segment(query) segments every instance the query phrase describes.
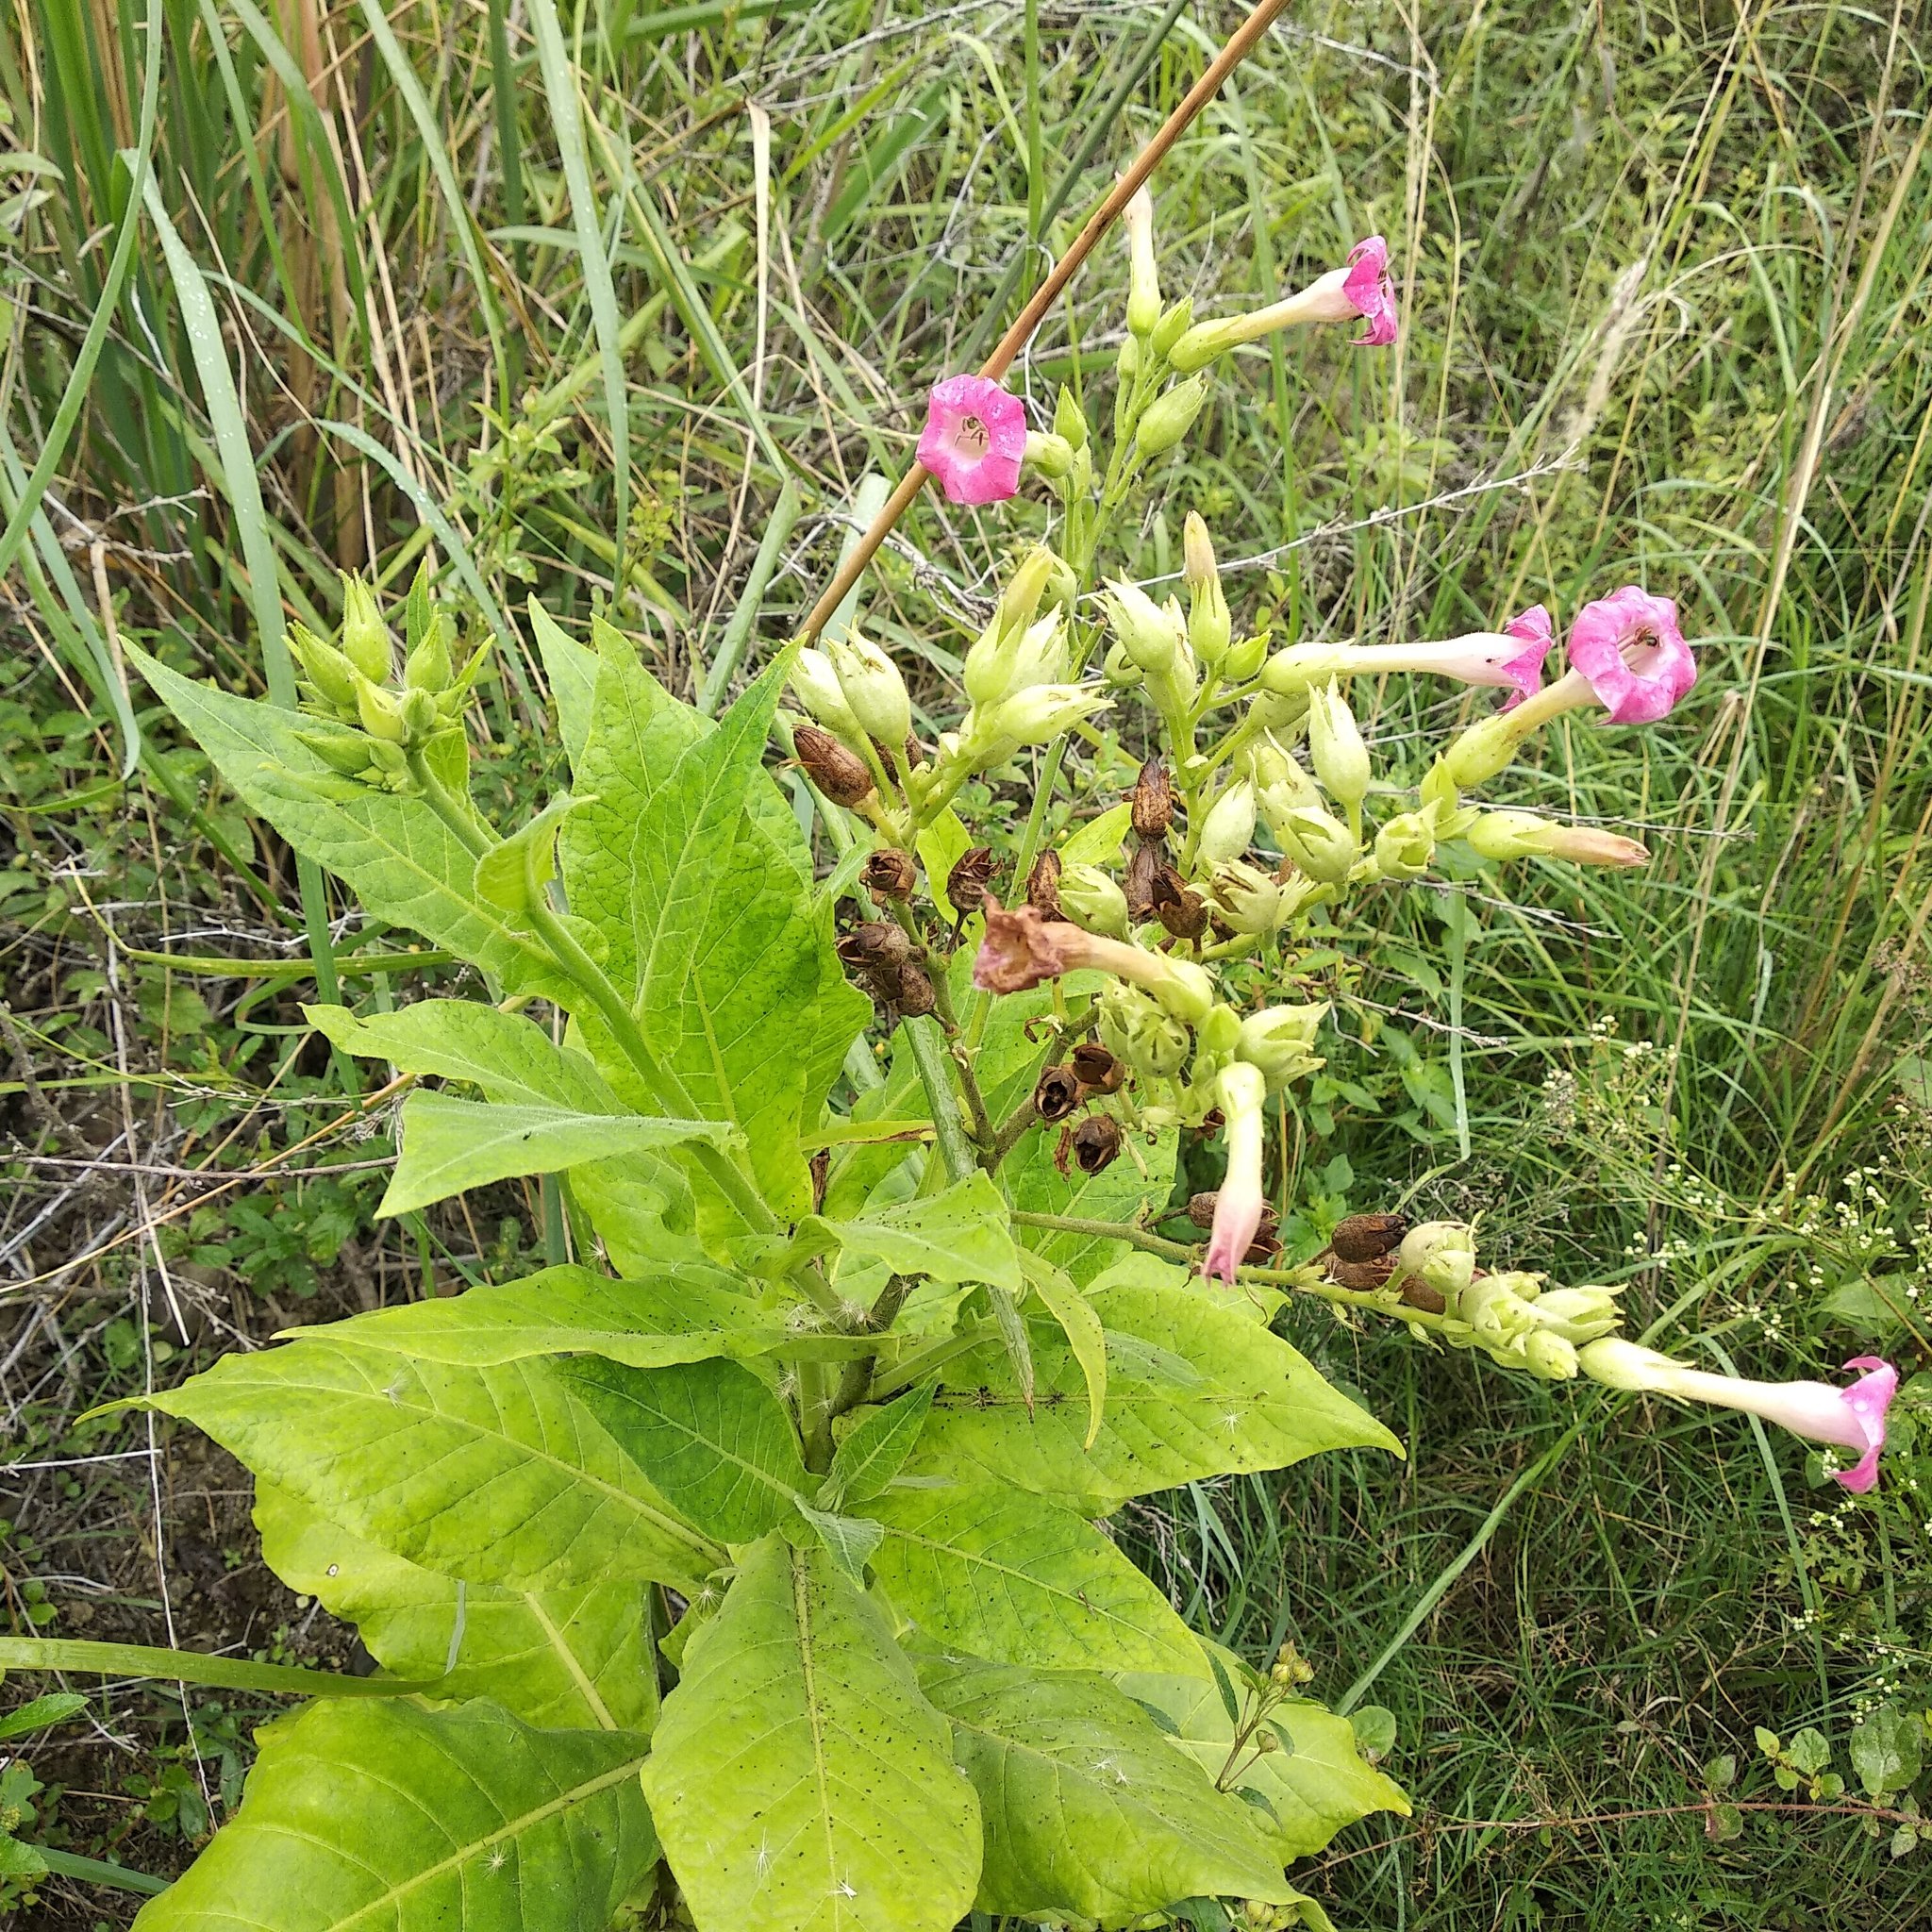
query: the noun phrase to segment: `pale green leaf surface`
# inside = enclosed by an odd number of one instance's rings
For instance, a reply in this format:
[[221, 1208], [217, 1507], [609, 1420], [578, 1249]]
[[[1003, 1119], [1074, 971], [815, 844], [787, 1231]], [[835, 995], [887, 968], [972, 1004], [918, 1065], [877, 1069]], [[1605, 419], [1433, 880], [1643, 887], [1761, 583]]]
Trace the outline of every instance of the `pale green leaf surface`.
[[633, 1114], [586, 1114], [553, 1107], [469, 1101], [445, 1092], [418, 1090], [407, 1095], [400, 1113], [397, 1164], [377, 1213], [393, 1216], [503, 1178], [559, 1172], [623, 1154], [641, 1155], [700, 1139], [719, 1144], [733, 1131], [727, 1124], [707, 1120], [671, 1120]]
[[719, 1613], [691, 1638], [680, 1684], [666, 1699], [643, 1782], [669, 1861], [701, 1925], [761, 1932], [950, 1932], [971, 1907], [979, 1866], [979, 1816], [973, 1790], [954, 1766], [945, 1725], [925, 1701], [881, 1613], [821, 1550], [795, 1549], [773, 1537], [747, 1553]]
[[544, 669], [545, 680], [558, 709], [558, 727], [573, 772], [577, 772], [589, 735], [599, 663], [596, 652], [580, 643], [565, 632], [533, 594], [526, 607]]
[[1364, 1410], [1332, 1389], [1296, 1351], [1244, 1315], [1188, 1288], [1123, 1283], [1093, 1297], [1106, 1335], [1109, 1375], [1103, 1424], [1091, 1450], [1084, 1447], [1089, 1409], [1086, 1378], [1055, 1323], [1031, 1323], [1037, 1397], [1029, 1416], [1004, 1348], [986, 1344], [944, 1365], [941, 1390], [908, 1468], [959, 1481], [973, 1469], [1093, 1512], [1108, 1511], [1128, 1498], [1214, 1474], [1280, 1468], [1324, 1450], [1369, 1445], [1402, 1453], [1394, 1437]]
[[1133, 807], [1131, 801], [1124, 801], [1097, 816], [1071, 833], [1058, 850], [1064, 866], [1089, 865], [1109, 868], [1118, 860], [1125, 838], [1131, 826]]
[[910, 1455], [931, 1406], [936, 1385], [924, 1383], [891, 1404], [870, 1410], [838, 1445], [826, 1484], [826, 1495], [849, 1507], [881, 1493]]
[[723, 1554], [676, 1516], [581, 1402], [558, 1366], [535, 1358], [480, 1370], [408, 1359], [391, 1352], [311, 1338], [256, 1354], [230, 1356], [179, 1388], [147, 1398], [153, 1407], [196, 1424], [259, 1475], [288, 1490], [363, 1539], [445, 1574], [528, 1591], [626, 1577], [664, 1581], [691, 1594]]
[[433, 1710], [402, 1700], [321, 1700], [263, 1728], [241, 1807], [180, 1880], [143, 1907], [134, 1923], [141, 1932], [605, 1932], [618, 1906], [657, 1857], [657, 1842], [637, 1779], [648, 1740], [625, 1731], [533, 1729], [486, 1702]]
[[[1052, 1126], [1032, 1128], [1014, 1149], [1005, 1168], [1014, 1208], [1023, 1211], [1117, 1223], [1133, 1223], [1144, 1208], [1163, 1208], [1173, 1191], [1178, 1137], [1172, 1129], [1154, 1138], [1134, 1135], [1112, 1163], [1091, 1176], [1071, 1162], [1068, 1175], [1060, 1175], [1053, 1156], [1061, 1129]], [[1060, 1231], [1022, 1228], [1024, 1243], [1061, 1269], [1076, 1285], [1084, 1286], [1125, 1251], [1124, 1243]]]
[[888, 1531], [872, 1562], [892, 1603], [929, 1644], [998, 1661], [1054, 1669], [1207, 1671], [1198, 1643], [1160, 1591], [1105, 1534], [1077, 1514], [1031, 1492], [1003, 1485], [891, 1489], [861, 1507]]
[[796, 1499], [797, 1513], [842, 1574], [861, 1590], [865, 1587], [865, 1565], [871, 1560], [885, 1534], [883, 1526], [869, 1518], [849, 1516], [813, 1507], [800, 1498]]
[[820, 1230], [850, 1256], [882, 1263], [896, 1273], [925, 1275], [942, 1283], [988, 1282], [1013, 1291], [1022, 1285], [1019, 1259], [1002, 1199], [991, 1178], [980, 1171], [938, 1194], [874, 1210], [862, 1219], [835, 1221], [809, 1215], [800, 1225], [801, 1236], [808, 1241]]
[[639, 1373], [605, 1361], [580, 1359], [565, 1369], [581, 1398], [675, 1508], [706, 1533], [727, 1542], [752, 1541], [789, 1519], [808, 1479], [791, 1418], [768, 1388], [750, 1371], [732, 1361], [706, 1360]]
[[985, 1862], [976, 1903], [983, 1911], [1028, 1916], [1068, 1912], [1117, 1921], [1204, 1894], [1288, 1902], [1296, 1898], [1257, 1817], [1243, 1801], [1216, 1790], [1210, 1778], [1171, 1744], [1145, 1712], [1102, 1676], [1073, 1673], [1048, 1674], [968, 1659], [948, 1659], [921, 1666], [922, 1688], [953, 1725], [956, 1756], [979, 1793], [985, 1824]]
[[265, 1562], [292, 1591], [316, 1599], [333, 1615], [356, 1625], [367, 1649], [391, 1674], [411, 1681], [448, 1676], [446, 1694], [453, 1699], [486, 1697], [534, 1725], [556, 1728], [651, 1730], [658, 1707], [656, 1667], [645, 1586], [635, 1578], [538, 1593], [458, 1581], [421, 1568], [348, 1532], [288, 1491], [260, 1482], [253, 1509]]
[[1021, 1265], [1027, 1281], [1058, 1325], [1086, 1380], [1090, 1417], [1082, 1447], [1091, 1449], [1104, 1417], [1108, 1367], [1104, 1329], [1095, 1309], [1068, 1276], [1041, 1255], [1025, 1249], [1021, 1255]]

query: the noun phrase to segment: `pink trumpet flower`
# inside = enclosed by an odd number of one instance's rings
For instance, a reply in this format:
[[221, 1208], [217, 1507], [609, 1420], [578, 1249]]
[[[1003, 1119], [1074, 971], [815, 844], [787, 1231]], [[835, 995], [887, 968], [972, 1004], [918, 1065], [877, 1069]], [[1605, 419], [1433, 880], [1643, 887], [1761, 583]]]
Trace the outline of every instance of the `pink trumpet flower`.
[[1368, 325], [1366, 334], [1355, 340], [1357, 344], [1380, 346], [1394, 342], [1398, 332], [1398, 313], [1392, 281], [1388, 272], [1388, 248], [1383, 237], [1374, 234], [1356, 245], [1349, 255], [1342, 288], [1344, 297]]
[[1632, 585], [1586, 606], [1574, 622], [1567, 648], [1571, 669], [1586, 680], [1612, 722], [1623, 724], [1659, 722], [1695, 683], [1695, 662], [1679, 627], [1675, 603]]
[[1857, 1452], [1858, 1459], [1851, 1468], [1833, 1472], [1835, 1480], [1849, 1491], [1862, 1494], [1875, 1486], [1879, 1457], [1886, 1439], [1887, 1413], [1899, 1383], [1894, 1366], [1872, 1356], [1853, 1358], [1844, 1366], [1863, 1373], [1844, 1390], [1821, 1381], [1762, 1382], [1707, 1373], [1619, 1338], [1604, 1338], [1579, 1350], [1579, 1361], [1587, 1375], [1614, 1388], [1657, 1392], [1727, 1407], [1773, 1421], [1801, 1437]]
[[974, 375], [958, 375], [942, 380], [930, 391], [926, 421], [917, 447], [918, 461], [937, 478], [946, 498], [955, 504], [980, 505], [1011, 498], [1017, 491], [1026, 446], [1024, 406], [993, 380]]
[[1203, 1267], [1203, 1276], [1234, 1286], [1238, 1270], [1258, 1230], [1264, 1213], [1263, 1158], [1265, 1079], [1258, 1068], [1238, 1060], [1222, 1071], [1216, 1087], [1225, 1119], [1226, 1174], [1216, 1194], [1209, 1242]]
[[1241, 344], [1257, 341], [1284, 328], [1309, 324], [1364, 320], [1367, 332], [1353, 340], [1360, 345], [1382, 346], [1396, 341], [1399, 320], [1393, 285], [1388, 272], [1388, 247], [1382, 237], [1374, 234], [1353, 247], [1343, 267], [1328, 271], [1303, 289], [1257, 310], [1192, 325], [1178, 340], [1168, 353], [1172, 368], [1184, 375], [1196, 371]]
[[1281, 694], [1305, 690], [1330, 677], [1399, 672], [1447, 676], [1470, 685], [1507, 688], [1512, 693], [1502, 709], [1509, 710], [1541, 689], [1541, 666], [1554, 642], [1550, 617], [1540, 604], [1512, 618], [1500, 632], [1474, 632], [1443, 641], [1362, 645], [1305, 644], [1287, 647], [1268, 660], [1260, 674], [1263, 686]]

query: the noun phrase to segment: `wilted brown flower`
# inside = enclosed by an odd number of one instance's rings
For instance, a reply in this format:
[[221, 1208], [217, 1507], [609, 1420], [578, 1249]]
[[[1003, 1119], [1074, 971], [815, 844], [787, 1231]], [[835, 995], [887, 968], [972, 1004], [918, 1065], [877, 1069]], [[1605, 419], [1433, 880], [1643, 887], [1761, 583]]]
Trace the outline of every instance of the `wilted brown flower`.
[[880, 903], [909, 899], [916, 878], [916, 862], [910, 854], [890, 848], [881, 848], [869, 856], [860, 871], [860, 881]]
[[820, 791], [834, 803], [847, 808], [858, 805], [874, 791], [874, 779], [864, 761], [828, 732], [812, 725], [799, 725], [793, 733], [793, 745], [800, 764]]
[[1350, 1263], [1370, 1261], [1391, 1253], [1399, 1245], [1408, 1230], [1409, 1222], [1399, 1214], [1358, 1213], [1347, 1216], [1336, 1224], [1331, 1235], [1331, 1246], [1338, 1259]]
[[1090, 1174], [1097, 1174], [1110, 1164], [1121, 1154], [1122, 1137], [1118, 1124], [1108, 1114], [1091, 1114], [1074, 1130], [1072, 1142], [1074, 1157], [1083, 1171]]
[[1042, 1122], [1052, 1123], [1063, 1119], [1073, 1112], [1080, 1098], [1080, 1083], [1069, 1067], [1054, 1064], [1044, 1069], [1037, 1084], [1034, 1095], [1034, 1108]]
[[1163, 927], [1174, 937], [1191, 940], [1197, 938], [1206, 930], [1209, 915], [1204, 899], [1189, 888], [1175, 868], [1162, 863], [1155, 872], [1150, 890], [1153, 911]]
[[1062, 862], [1058, 853], [1050, 849], [1041, 852], [1027, 877], [1025, 893], [1026, 902], [1047, 919], [1058, 920], [1063, 917], [1058, 891]]
[[1071, 1069], [1085, 1093], [1111, 1094], [1119, 1090], [1125, 1078], [1125, 1067], [1109, 1049], [1096, 1042], [1087, 1042], [1074, 1048], [1070, 1057]]
[[1171, 777], [1164, 761], [1157, 758], [1143, 764], [1135, 785], [1128, 794], [1132, 807], [1132, 827], [1141, 840], [1157, 842], [1164, 839], [1173, 823], [1174, 812], [1174, 791]]

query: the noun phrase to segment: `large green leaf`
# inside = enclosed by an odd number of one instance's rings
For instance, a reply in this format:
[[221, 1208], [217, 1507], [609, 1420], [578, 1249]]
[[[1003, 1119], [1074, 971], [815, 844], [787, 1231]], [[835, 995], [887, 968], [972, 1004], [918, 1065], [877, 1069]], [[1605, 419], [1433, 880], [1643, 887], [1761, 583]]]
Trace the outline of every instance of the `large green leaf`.
[[[1240, 1785], [1265, 1799], [1268, 1810], [1255, 1813], [1271, 1831], [1276, 1855], [1286, 1861], [1322, 1850], [1341, 1828], [1376, 1811], [1410, 1812], [1401, 1788], [1360, 1757], [1351, 1724], [1311, 1701], [1291, 1701], [1276, 1707], [1272, 1719], [1292, 1747], [1258, 1755], [1251, 1749], [1241, 1753]], [[1163, 1712], [1176, 1727], [1172, 1744], [1187, 1752], [1211, 1778], [1219, 1775], [1229, 1757], [1235, 1727], [1216, 1686], [1196, 1676], [1131, 1674], [1116, 1679], [1124, 1691]], [[1237, 1673], [1228, 1670], [1229, 1682], [1239, 1682]]]
[[558, 1365], [534, 1359], [479, 1368], [411, 1360], [395, 1353], [316, 1338], [258, 1353], [230, 1356], [179, 1388], [146, 1399], [153, 1407], [192, 1422], [255, 1471], [367, 1540], [441, 1574], [524, 1590], [549, 1590], [624, 1577], [661, 1580], [691, 1594], [724, 1554], [676, 1516], [583, 1404]]
[[705, 1532], [727, 1542], [751, 1541], [791, 1518], [808, 1477], [791, 1420], [769, 1389], [748, 1368], [714, 1358], [639, 1373], [602, 1360], [578, 1360], [566, 1369], [581, 1398], [675, 1508]]
[[874, 1571], [900, 1612], [931, 1642], [998, 1661], [1057, 1669], [1208, 1671], [1197, 1641], [1158, 1590], [1108, 1537], [1080, 1516], [1040, 1496], [1005, 1485], [981, 1484], [969, 1487], [891, 1489], [858, 1507], [885, 1525], [888, 1534], [872, 1558]]
[[990, 1175], [976, 1172], [940, 1193], [875, 1209], [861, 1219], [835, 1220], [817, 1215], [805, 1215], [791, 1240], [766, 1244], [761, 1265], [768, 1273], [784, 1274], [805, 1259], [839, 1249], [842, 1265], [882, 1263], [889, 1270], [945, 1283], [987, 1282], [1013, 1291], [1022, 1285], [1018, 1253], [1011, 1234], [1005, 1203]]
[[258, 1483], [254, 1512], [267, 1565], [293, 1591], [317, 1599], [332, 1614], [357, 1625], [365, 1647], [392, 1674], [416, 1681], [449, 1675], [447, 1694], [454, 1698], [486, 1697], [531, 1724], [546, 1727], [651, 1730], [658, 1707], [656, 1665], [645, 1586], [634, 1579], [540, 1593], [462, 1582], [427, 1571], [351, 1534], [286, 1491]]
[[350, 885], [368, 915], [409, 928], [478, 966], [508, 992], [541, 992], [574, 1003], [574, 990], [557, 974], [543, 949], [473, 895], [475, 856], [422, 799], [395, 794], [340, 777], [296, 736], [314, 723], [291, 712], [184, 678], [130, 643], [127, 653], [246, 806], [265, 820], [295, 848]]
[[1108, 1369], [1105, 1411], [1091, 1451], [1084, 1446], [1090, 1419], [1088, 1380], [1056, 1324], [1040, 1318], [1029, 1324], [1037, 1390], [1029, 1411], [1005, 1349], [996, 1342], [983, 1345], [944, 1365], [941, 1390], [908, 1468], [957, 1481], [973, 1469], [1098, 1514], [1130, 1497], [1220, 1474], [1280, 1468], [1323, 1450], [1369, 1445], [1401, 1453], [1396, 1438], [1357, 1406], [1332, 1389], [1295, 1350], [1244, 1314], [1186, 1286], [1122, 1281], [1092, 1295], [1105, 1333]]
[[616, 1280], [573, 1263], [548, 1268], [520, 1281], [473, 1288], [458, 1296], [399, 1305], [317, 1327], [283, 1332], [302, 1338], [326, 1337], [439, 1362], [488, 1367], [536, 1356], [591, 1354], [637, 1368], [655, 1368], [716, 1356], [758, 1356], [800, 1340], [783, 1321], [747, 1299], [728, 1274], [699, 1258], [663, 1263], [648, 1280]]
[[564, 632], [533, 594], [526, 609], [543, 663], [546, 682], [557, 707], [559, 733], [574, 773], [577, 770], [590, 731], [599, 664], [597, 654]]
[[622, 1114], [628, 1110], [606, 1082], [588, 1055], [558, 1043], [530, 1018], [475, 1001], [431, 998], [382, 1013], [358, 1017], [343, 1007], [313, 1005], [303, 1008], [305, 1016], [337, 1046], [355, 1056], [384, 1058], [404, 1073], [464, 1081], [478, 1088], [490, 1101], [512, 1105], [552, 1107], [588, 1114]]
[[637, 1778], [648, 1740], [626, 1731], [534, 1729], [486, 1702], [433, 1711], [401, 1700], [321, 1700], [263, 1728], [241, 1808], [182, 1878], [144, 1907], [134, 1922], [140, 1932], [604, 1932], [626, 1894], [656, 1858], [658, 1847]]
[[741, 1932], [949, 1932], [971, 1907], [979, 1865], [979, 1815], [972, 1789], [954, 1768], [944, 1724], [925, 1701], [880, 1611], [844, 1576], [824, 1550], [794, 1548], [774, 1536], [746, 1554], [720, 1612], [690, 1639], [680, 1685], [666, 1698], [643, 1781], [667, 1857], [700, 1925]]
[[735, 1120], [746, 1132], [762, 1187], [783, 1219], [794, 1220], [810, 1208], [809, 1177], [797, 1143], [802, 1123], [815, 1123], [849, 1044], [867, 1018], [867, 1002], [845, 981], [830, 943], [830, 908], [817, 903], [804, 838], [759, 760], [785, 669], [775, 663], [714, 727], [671, 697], [635, 661], [628, 646], [608, 630], [577, 783], [596, 799], [570, 817], [560, 845], [573, 907], [595, 923], [609, 945], [608, 972], [621, 987], [634, 991], [639, 1020], [654, 1049], [708, 1118]]
[[[1014, 1208], [1023, 1211], [1120, 1224], [1134, 1222], [1144, 1209], [1160, 1211], [1172, 1193], [1179, 1137], [1171, 1129], [1153, 1138], [1130, 1134], [1128, 1144], [1111, 1164], [1091, 1176], [1070, 1161], [1068, 1175], [1060, 1174], [1053, 1156], [1061, 1129], [1056, 1126], [1032, 1129], [1016, 1146], [1004, 1168]], [[1060, 1231], [1022, 1228], [1025, 1243], [1066, 1273], [1076, 1285], [1084, 1286], [1125, 1251], [1124, 1243]]]
[[922, 1383], [891, 1404], [870, 1410], [839, 1443], [825, 1485], [826, 1499], [833, 1504], [858, 1504], [881, 1493], [898, 1473], [916, 1443], [936, 1391], [934, 1383]]
[[625, 1154], [643, 1155], [695, 1140], [719, 1143], [736, 1131], [726, 1124], [708, 1120], [665, 1119], [629, 1113], [581, 1113], [556, 1107], [470, 1101], [438, 1091], [416, 1090], [406, 1096], [400, 1117], [397, 1165], [377, 1212], [393, 1216], [500, 1179], [559, 1172]]
[[1205, 1894], [1290, 1903], [1296, 1898], [1257, 1817], [1243, 1801], [1216, 1790], [1209, 1776], [1169, 1741], [1142, 1708], [1102, 1677], [1078, 1673], [1044, 1674], [1009, 1666], [949, 1659], [921, 1666], [922, 1687], [953, 1725], [956, 1756], [979, 1793], [985, 1826], [985, 1861], [976, 1904], [982, 1911], [1027, 1916], [1072, 1912], [1114, 1923]]

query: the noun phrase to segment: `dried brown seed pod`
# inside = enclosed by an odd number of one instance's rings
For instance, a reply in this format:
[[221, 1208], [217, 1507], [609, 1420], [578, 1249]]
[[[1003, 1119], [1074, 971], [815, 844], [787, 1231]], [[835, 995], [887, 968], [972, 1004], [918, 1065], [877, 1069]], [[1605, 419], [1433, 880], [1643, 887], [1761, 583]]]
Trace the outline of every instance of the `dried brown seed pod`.
[[1165, 929], [1174, 937], [1191, 940], [1197, 938], [1206, 930], [1209, 915], [1204, 899], [1189, 888], [1177, 871], [1171, 864], [1157, 867], [1151, 885], [1150, 893], [1154, 914]]
[[1150, 842], [1137, 846], [1129, 860], [1124, 889], [1130, 918], [1139, 923], [1153, 915], [1153, 884], [1160, 864], [1158, 846]]
[[1081, 1097], [1079, 1081], [1070, 1068], [1054, 1064], [1044, 1069], [1037, 1084], [1034, 1095], [1034, 1107], [1041, 1121], [1052, 1123], [1064, 1119], [1074, 1111]]
[[[1215, 1190], [1194, 1193], [1189, 1201], [1187, 1211], [1191, 1222], [1204, 1230], [1211, 1228], [1218, 1196]], [[1274, 1207], [1264, 1203], [1260, 1221], [1257, 1225], [1257, 1241], [1274, 1239], [1278, 1228], [1279, 1216]]]
[[1174, 797], [1171, 776], [1163, 760], [1157, 758], [1143, 764], [1135, 785], [1128, 793], [1132, 806], [1132, 824], [1134, 831], [1142, 840], [1157, 842], [1164, 839], [1173, 823], [1174, 815]]
[[862, 971], [884, 966], [896, 966], [910, 958], [913, 949], [910, 938], [896, 923], [890, 921], [873, 921], [853, 927], [837, 941], [837, 950], [842, 962], [855, 969]]
[[979, 909], [993, 871], [993, 859], [991, 846], [970, 848], [952, 866], [946, 880], [946, 896], [960, 920]]
[[916, 879], [916, 862], [910, 854], [883, 847], [870, 855], [861, 869], [860, 881], [879, 902], [897, 901], [902, 902], [909, 898]]
[[1392, 1256], [1385, 1255], [1362, 1261], [1352, 1261], [1337, 1257], [1330, 1257], [1327, 1266], [1328, 1275], [1337, 1285], [1356, 1291], [1370, 1291], [1385, 1287], [1393, 1274], [1395, 1264]]
[[1104, 1045], [1090, 1041], [1074, 1047], [1070, 1056], [1069, 1065], [1086, 1093], [1112, 1094], [1124, 1084], [1126, 1070], [1124, 1063]]
[[902, 1014], [908, 1017], [917, 1017], [932, 1012], [936, 1003], [936, 995], [932, 981], [923, 968], [908, 962], [899, 969], [899, 988], [895, 1003]]
[[1404, 1280], [1400, 1290], [1400, 1298], [1405, 1304], [1433, 1314], [1443, 1314], [1447, 1308], [1447, 1299], [1439, 1291], [1417, 1277], [1411, 1276]]
[[858, 806], [874, 791], [873, 775], [863, 760], [830, 733], [813, 725], [798, 725], [793, 734], [793, 746], [800, 764], [818, 790], [833, 803], [846, 807]]
[[1108, 1114], [1091, 1114], [1074, 1130], [1072, 1142], [1074, 1157], [1083, 1171], [1090, 1174], [1097, 1174], [1118, 1158], [1122, 1145], [1122, 1136], [1118, 1124]]
[[1264, 1228], [1258, 1232], [1243, 1256], [1243, 1264], [1251, 1266], [1270, 1266], [1278, 1261], [1281, 1252], [1281, 1243], [1277, 1236]]
[[1336, 1224], [1331, 1236], [1331, 1245], [1337, 1257], [1344, 1262], [1366, 1262], [1391, 1253], [1398, 1246], [1407, 1232], [1410, 1224], [1400, 1214], [1359, 1213], [1347, 1216]]
[[1048, 919], [1060, 921], [1064, 916], [1059, 899], [1058, 887], [1063, 863], [1056, 851], [1048, 850], [1041, 853], [1030, 872], [1026, 883], [1025, 895], [1027, 903]]

